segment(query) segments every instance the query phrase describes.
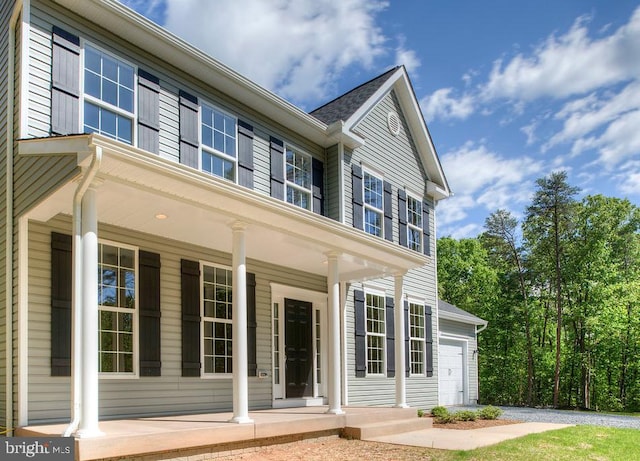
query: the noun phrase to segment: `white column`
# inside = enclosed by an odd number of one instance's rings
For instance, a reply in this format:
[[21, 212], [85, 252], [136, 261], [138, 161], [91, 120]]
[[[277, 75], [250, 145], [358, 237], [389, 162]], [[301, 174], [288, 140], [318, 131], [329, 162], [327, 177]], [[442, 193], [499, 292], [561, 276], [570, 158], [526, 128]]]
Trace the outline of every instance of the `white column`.
[[338, 255], [334, 253], [327, 254], [328, 264], [328, 354], [328, 396], [329, 406], [328, 413], [337, 414], [343, 414], [341, 407], [341, 383], [340, 324], [340, 298], [338, 260]]
[[99, 381], [98, 324], [98, 248], [96, 190], [92, 184], [86, 191], [82, 201], [82, 267], [86, 269], [82, 271], [81, 307], [83, 311], [82, 320], [82, 336], [81, 365], [82, 369], [81, 388], [81, 410], [79, 426], [76, 435], [81, 438], [92, 437], [103, 435], [98, 426], [99, 414], [99, 398], [98, 385]]
[[396, 274], [394, 278], [395, 282], [394, 318], [395, 338], [395, 398], [395, 406], [401, 408], [409, 407], [406, 403], [406, 379], [405, 375], [406, 371], [405, 362], [405, 336], [404, 313], [403, 288], [403, 274]]
[[248, 414], [248, 362], [247, 327], [246, 259], [245, 238], [246, 225], [241, 222], [235, 222], [232, 226], [233, 236], [232, 247], [232, 269], [233, 275], [232, 288], [233, 292], [232, 305], [232, 316], [233, 320], [232, 331], [232, 339], [233, 355], [232, 360], [233, 374], [233, 416], [230, 422], [239, 423], [253, 423]]

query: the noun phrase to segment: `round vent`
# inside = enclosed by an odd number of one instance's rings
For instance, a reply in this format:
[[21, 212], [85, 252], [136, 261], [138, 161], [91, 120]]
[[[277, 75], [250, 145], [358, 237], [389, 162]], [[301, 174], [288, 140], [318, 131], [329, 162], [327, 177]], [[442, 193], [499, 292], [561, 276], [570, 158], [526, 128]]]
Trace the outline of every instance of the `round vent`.
[[400, 131], [400, 120], [397, 113], [392, 111], [388, 113], [387, 120], [388, 128], [391, 133], [395, 136], [399, 135]]

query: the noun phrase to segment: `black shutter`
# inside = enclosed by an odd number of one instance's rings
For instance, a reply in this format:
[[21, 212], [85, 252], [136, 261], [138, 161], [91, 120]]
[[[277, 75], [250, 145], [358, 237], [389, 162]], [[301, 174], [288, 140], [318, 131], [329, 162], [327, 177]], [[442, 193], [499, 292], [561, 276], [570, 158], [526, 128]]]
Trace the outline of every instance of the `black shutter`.
[[432, 322], [432, 310], [430, 306], [425, 306], [425, 317], [426, 339], [426, 366], [427, 376], [429, 377], [433, 376], [433, 345]]
[[313, 211], [318, 214], [324, 215], [324, 204], [323, 200], [324, 190], [324, 169], [323, 162], [315, 158], [312, 159], [313, 199]]
[[408, 247], [407, 228], [407, 196], [405, 191], [399, 188], [398, 193], [398, 210], [399, 232], [399, 243], [401, 246]]
[[51, 133], [59, 135], [75, 134], [80, 132], [79, 108], [80, 88], [80, 38], [55, 26], [52, 32], [52, 70], [51, 109]]
[[198, 121], [198, 101], [197, 97], [191, 95], [181, 90], [179, 92], [179, 109], [180, 119], [179, 123], [180, 127], [180, 163], [198, 169], [199, 132]]
[[247, 327], [248, 363], [248, 376], [257, 376], [257, 351], [256, 332], [257, 328], [256, 305], [256, 283], [255, 274], [251, 273], [246, 273], [247, 285]]
[[284, 200], [285, 196], [284, 185], [284, 142], [273, 137], [270, 137], [270, 166], [271, 188], [271, 197], [278, 198], [276, 199]]
[[422, 221], [423, 229], [423, 251], [425, 255], [430, 256], [431, 254], [431, 248], [430, 241], [431, 243], [430, 234], [430, 217], [429, 206], [427, 202], [423, 202], [423, 217]]
[[352, 209], [353, 217], [353, 227], [362, 230], [364, 229], [363, 218], [363, 177], [362, 168], [358, 165], [353, 164], [352, 167], [352, 197], [353, 211]]
[[354, 290], [355, 329], [355, 347], [356, 377], [366, 377], [366, 331], [365, 308], [365, 299], [364, 292], [359, 290]]
[[183, 259], [181, 262], [181, 293], [182, 315], [182, 377], [199, 377], [201, 372], [200, 355], [200, 270], [199, 263]]
[[138, 147], [158, 155], [159, 151], [159, 133], [160, 129], [159, 112], [159, 101], [160, 83], [158, 78], [139, 68], [138, 71]]
[[394, 327], [395, 323], [394, 318], [394, 297], [386, 297], [386, 310], [385, 315], [386, 319], [386, 345], [387, 367], [387, 377], [395, 377], [395, 331]]
[[404, 301], [404, 322], [405, 360], [405, 376], [409, 377], [411, 372], [410, 367], [410, 328], [409, 319], [410, 319], [409, 312], [409, 305], [408, 301]]
[[254, 167], [253, 156], [253, 143], [254, 135], [253, 126], [238, 119], [238, 184], [248, 188], [253, 189], [254, 185], [253, 178]]
[[393, 241], [393, 223], [392, 200], [392, 187], [390, 182], [384, 181], [383, 183], [384, 197], [384, 235], [385, 239], [389, 241]]
[[72, 238], [68, 235], [52, 232], [51, 237], [51, 367], [51, 376], [71, 376], [71, 363], [72, 291]]
[[160, 254], [139, 250], [139, 346], [140, 376], [161, 376], [161, 343], [160, 339], [161, 331], [160, 274]]

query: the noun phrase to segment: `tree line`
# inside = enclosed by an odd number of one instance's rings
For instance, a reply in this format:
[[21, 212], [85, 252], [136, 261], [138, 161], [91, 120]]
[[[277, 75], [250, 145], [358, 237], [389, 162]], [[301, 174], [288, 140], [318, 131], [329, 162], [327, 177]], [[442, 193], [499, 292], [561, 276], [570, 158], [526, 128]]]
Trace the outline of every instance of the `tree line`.
[[485, 219], [484, 233], [475, 238], [457, 239], [442, 237], [437, 242], [439, 297], [486, 320], [490, 325], [478, 336], [480, 403], [493, 404], [565, 407], [605, 410], [640, 411], [640, 209], [629, 200], [599, 195], [588, 195], [578, 201], [579, 189], [568, 184], [566, 172], [558, 172], [537, 180], [535, 193], [521, 221], [508, 211], [498, 210]]

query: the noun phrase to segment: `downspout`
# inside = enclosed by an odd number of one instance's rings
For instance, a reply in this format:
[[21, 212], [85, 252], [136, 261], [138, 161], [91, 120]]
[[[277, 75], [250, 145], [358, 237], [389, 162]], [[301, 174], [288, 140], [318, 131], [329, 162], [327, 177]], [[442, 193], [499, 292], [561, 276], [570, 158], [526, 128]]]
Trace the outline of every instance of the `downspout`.
[[14, 211], [13, 204], [14, 116], [15, 107], [14, 100], [15, 87], [14, 83], [15, 63], [16, 29], [19, 15], [23, 10], [23, 1], [17, 0], [9, 23], [9, 41], [7, 53], [7, 63], [8, 67], [7, 78], [6, 137], [6, 150], [5, 157], [6, 161], [5, 190], [6, 207], [5, 234], [5, 322], [5, 371], [6, 375], [5, 380], [5, 427], [3, 432], [9, 436], [13, 435], [13, 352], [13, 257], [14, 247], [13, 243]]
[[78, 428], [80, 421], [82, 396], [81, 377], [82, 373], [81, 366], [82, 343], [81, 339], [82, 321], [82, 312], [79, 301], [82, 297], [82, 286], [80, 280], [82, 273], [82, 200], [86, 191], [95, 177], [100, 167], [102, 158], [102, 147], [95, 147], [91, 163], [81, 179], [74, 195], [73, 204], [73, 216], [72, 225], [73, 231], [72, 252], [73, 256], [72, 301], [72, 419], [62, 435], [69, 438]]

